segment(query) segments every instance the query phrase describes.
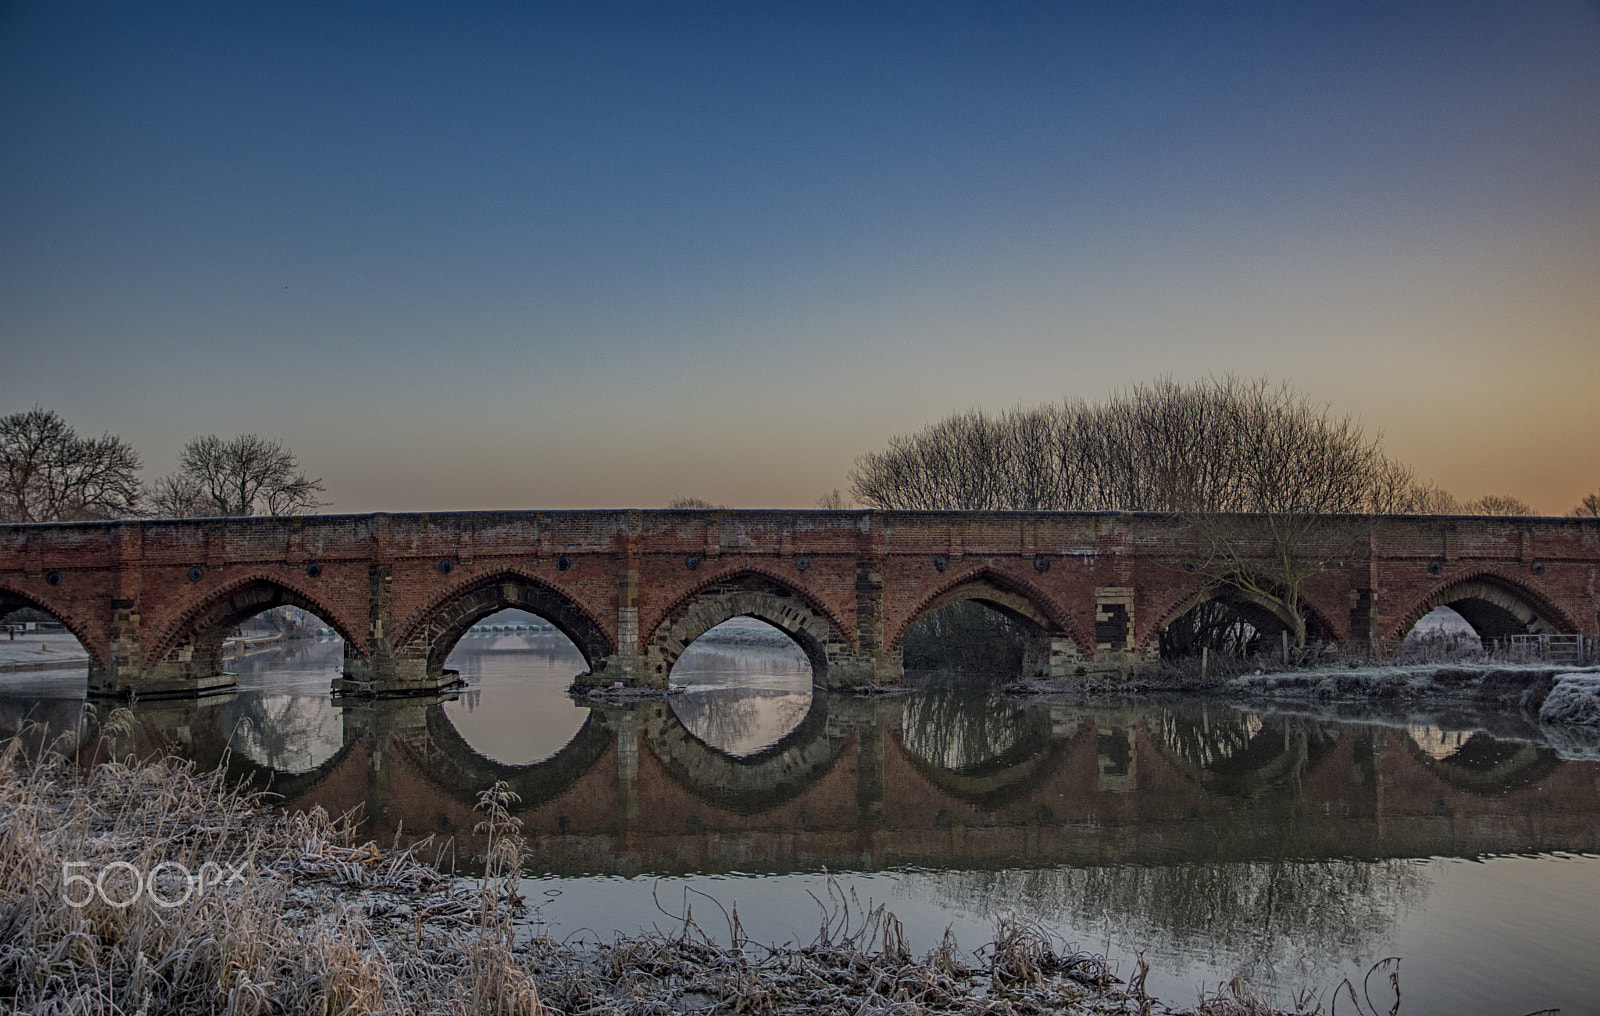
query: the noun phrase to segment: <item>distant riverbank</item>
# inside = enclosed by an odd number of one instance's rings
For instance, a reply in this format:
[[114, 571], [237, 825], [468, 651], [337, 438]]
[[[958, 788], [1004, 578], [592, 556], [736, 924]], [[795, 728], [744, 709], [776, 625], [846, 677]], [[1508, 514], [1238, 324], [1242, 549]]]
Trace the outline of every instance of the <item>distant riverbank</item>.
[[1567, 747], [1566, 757], [1600, 759], [1600, 667], [1578, 667], [1538, 662], [1457, 661], [1379, 666], [1327, 666], [1257, 672], [1206, 680], [1193, 675], [1158, 674], [1132, 677], [1127, 680], [1023, 680], [1007, 685], [1009, 693], [1026, 696], [1201, 696], [1227, 699], [1239, 703], [1299, 704], [1337, 711], [1346, 716], [1403, 710], [1457, 708], [1490, 712], [1504, 721], [1520, 720], [1524, 726], [1539, 728]]

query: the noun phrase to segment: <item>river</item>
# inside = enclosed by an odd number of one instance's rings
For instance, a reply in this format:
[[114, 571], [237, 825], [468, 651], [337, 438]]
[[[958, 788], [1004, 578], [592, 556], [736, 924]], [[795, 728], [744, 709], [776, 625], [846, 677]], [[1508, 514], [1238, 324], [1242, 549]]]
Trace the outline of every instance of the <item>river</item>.
[[[865, 907], [883, 904], [902, 920], [914, 950], [931, 949], [948, 929], [965, 947], [987, 942], [995, 911], [1013, 912], [1078, 945], [1111, 955], [1125, 976], [1142, 950], [1156, 996], [1182, 1003], [1238, 973], [1280, 1002], [1307, 990], [1330, 1002], [1334, 986], [1398, 955], [1404, 1014], [1521, 1014], [1547, 1008], [1600, 1016], [1600, 772], [1593, 747], [1548, 742], [1536, 727], [1474, 714], [1346, 716], [1205, 702], [1018, 701], [975, 679], [923, 681], [908, 695], [869, 699], [812, 691], [806, 658], [752, 621], [692, 646], [671, 675], [682, 692], [625, 706], [576, 701], [565, 692], [583, 660], [561, 635], [508, 612], [469, 632], [448, 660], [468, 684], [446, 699], [340, 704], [326, 690], [340, 666], [342, 643], [304, 642], [239, 660], [238, 692], [205, 700], [136, 703], [137, 729], [118, 750], [175, 751], [271, 786], [290, 806], [357, 812], [367, 836], [417, 842], [443, 866], [471, 875], [483, 846], [472, 804], [496, 778], [512, 785], [533, 858], [525, 888], [535, 926], [559, 937], [603, 937], [674, 924], [688, 904], [701, 927], [725, 940], [733, 906], [747, 935], [761, 941], [811, 941], [823, 920], [858, 920]], [[83, 724], [83, 672], [66, 670], [0, 676], [0, 728], [13, 731], [28, 717], [64, 729]]]

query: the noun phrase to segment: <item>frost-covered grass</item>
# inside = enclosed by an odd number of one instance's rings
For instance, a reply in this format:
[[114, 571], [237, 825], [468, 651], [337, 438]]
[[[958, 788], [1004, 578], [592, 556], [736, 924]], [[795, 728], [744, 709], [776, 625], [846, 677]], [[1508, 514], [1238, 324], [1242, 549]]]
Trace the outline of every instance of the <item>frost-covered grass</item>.
[[[1232, 694], [1339, 699], [1398, 699], [1405, 700], [1472, 699], [1537, 709], [1557, 675], [1573, 669], [1544, 663], [1455, 663], [1441, 664], [1320, 666], [1242, 674], [1223, 683], [1220, 689]], [[1600, 674], [1600, 670], [1578, 672]]]
[[1556, 675], [1552, 688], [1539, 709], [1539, 717], [1542, 722], [1550, 724], [1593, 726], [1600, 727], [1600, 672], [1584, 671]]

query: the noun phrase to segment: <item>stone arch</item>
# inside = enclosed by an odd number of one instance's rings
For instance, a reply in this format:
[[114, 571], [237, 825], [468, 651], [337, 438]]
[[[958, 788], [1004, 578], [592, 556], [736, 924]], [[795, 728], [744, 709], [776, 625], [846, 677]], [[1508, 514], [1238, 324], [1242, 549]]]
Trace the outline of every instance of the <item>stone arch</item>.
[[[1200, 585], [1166, 612], [1141, 642], [1153, 651], [1163, 632], [1176, 621], [1200, 605], [1215, 600], [1223, 601], [1235, 610], [1243, 620], [1276, 639], [1279, 630], [1293, 631], [1293, 619], [1284, 607], [1270, 597], [1236, 585], [1204, 583]], [[1302, 596], [1299, 602], [1308, 640], [1338, 641], [1337, 630], [1320, 608], [1309, 598]]]
[[1440, 583], [1421, 598], [1405, 613], [1393, 637], [1402, 639], [1423, 616], [1438, 606], [1447, 606], [1462, 616], [1484, 641], [1522, 634], [1576, 633], [1581, 629], [1549, 599], [1522, 583], [1490, 570], [1483, 570]]
[[46, 613], [57, 619], [80, 643], [89, 655], [91, 668], [104, 668], [106, 663], [104, 650], [90, 636], [88, 631], [82, 623], [47, 600], [39, 598], [5, 583], [0, 583], [0, 618], [17, 609], [30, 608]]
[[366, 653], [362, 639], [356, 637], [346, 619], [304, 588], [275, 575], [255, 574], [224, 584], [184, 611], [153, 643], [145, 657], [148, 667], [155, 667], [160, 676], [190, 679], [211, 677], [222, 673], [222, 645], [227, 636], [244, 621], [274, 607], [293, 606], [319, 616], [344, 639], [346, 659]]
[[614, 642], [601, 623], [579, 602], [557, 588], [527, 574], [509, 569], [466, 580], [438, 595], [420, 612], [420, 618], [395, 642], [400, 655], [425, 657], [429, 677], [442, 677], [445, 660], [460, 638], [479, 620], [510, 607], [532, 613], [551, 623], [573, 642], [592, 672], [601, 670], [616, 651]]
[[902, 652], [904, 636], [916, 623], [944, 608], [965, 600], [978, 602], [1022, 623], [1032, 636], [1023, 662], [1027, 676], [1060, 677], [1090, 653], [1092, 644], [1053, 599], [1031, 583], [984, 564], [955, 576], [935, 588], [909, 612], [887, 643], [891, 651]]
[[853, 654], [855, 649], [839, 622], [828, 609], [803, 590], [768, 572], [744, 567], [709, 578], [680, 598], [651, 632], [645, 634], [645, 678], [648, 683], [665, 684], [673, 665], [695, 639], [723, 622], [742, 615], [757, 618], [784, 632], [801, 648], [812, 665], [814, 685], [827, 685], [829, 669]]

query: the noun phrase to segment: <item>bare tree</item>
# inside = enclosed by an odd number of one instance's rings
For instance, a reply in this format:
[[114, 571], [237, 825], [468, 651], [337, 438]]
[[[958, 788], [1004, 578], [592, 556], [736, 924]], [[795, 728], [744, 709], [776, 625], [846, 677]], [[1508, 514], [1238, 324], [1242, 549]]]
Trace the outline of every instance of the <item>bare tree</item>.
[[727, 507], [712, 504], [705, 499], [689, 496], [675, 497], [668, 502], [667, 508], [675, 510], [708, 510]]
[[1461, 505], [1462, 513], [1495, 516], [1528, 516], [1534, 514], [1533, 509], [1524, 501], [1513, 496], [1489, 494]]
[[148, 511], [156, 517], [173, 518], [189, 518], [219, 515], [215, 504], [195, 477], [182, 472], [177, 472], [157, 479], [147, 490], [145, 502]]
[[158, 480], [152, 498], [162, 509], [181, 515], [245, 516], [262, 512], [273, 515], [296, 514], [325, 506], [316, 496], [326, 490], [320, 479], [309, 479], [300, 471], [296, 457], [280, 443], [249, 434], [225, 441], [213, 435], [190, 440], [181, 453], [178, 473]]
[[836, 486], [829, 492], [818, 497], [815, 503], [818, 508], [826, 510], [843, 510], [851, 508], [852, 504], [849, 499], [842, 495]]
[[[1311, 403], [1286, 385], [1226, 377], [1186, 385], [1167, 379], [1132, 387], [1097, 405], [1078, 401], [990, 416], [977, 411], [955, 414], [912, 435], [894, 436], [886, 450], [860, 456], [851, 473], [852, 491], [860, 503], [887, 509], [1158, 511], [1182, 514], [1210, 552], [1200, 570], [1214, 586], [1240, 590], [1289, 618], [1297, 645], [1306, 639], [1299, 590], [1332, 557], [1343, 556], [1356, 531], [1348, 515], [1430, 513], [1455, 509], [1453, 497], [1382, 454], [1381, 439], [1367, 436], [1357, 420]], [[1218, 513], [1252, 513], [1263, 517], [1262, 537], [1247, 543], [1237, 539], [1241, 530]]]
[[36, 406], [28, 411], [0, 417], [0, 521], [23, 523], [117, 518], [139, 513], [141, 489], [136, 475], [141, 465], [137, 452], [119, 438], [107, 433], [98, 438], [82, 438], [55, 413]]
[[1600, 517], [1600, 492], [1587, 494], [1577, 507], [1572, 510], [1571, 515], [1581, 517]]

